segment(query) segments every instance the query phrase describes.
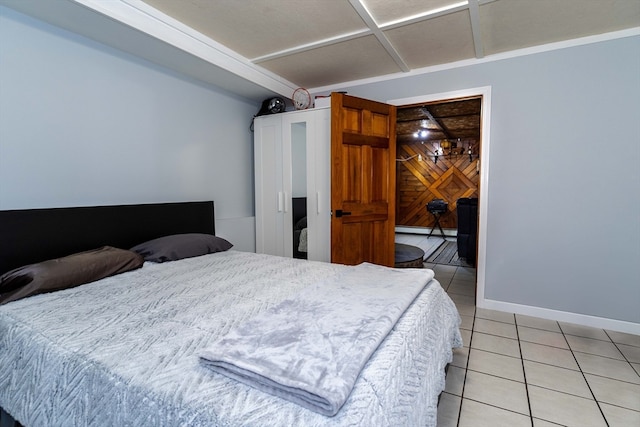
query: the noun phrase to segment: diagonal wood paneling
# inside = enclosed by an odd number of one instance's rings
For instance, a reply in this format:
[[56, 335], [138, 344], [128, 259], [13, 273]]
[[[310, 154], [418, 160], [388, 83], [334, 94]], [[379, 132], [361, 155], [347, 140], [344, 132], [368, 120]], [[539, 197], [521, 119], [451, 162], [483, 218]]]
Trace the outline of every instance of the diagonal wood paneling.
[[[439, 156], [436, 163], [433, 154], [439, 147], [439, 142], [411, 143], [398, 144], [397, 153], [396, 184], [397, 197], [396, 214], [396, 225], [408, 226], [433, 227], [435, 218], [426, 210], [427, 203], [435, 198], [443, 199], [448, 202], [449, 212], [443, 215], [440, 222], [443, 228], [457, 229], [456, 200], [462, 197], [478, 197], [478, 188], [479, 176], [477, 170], [477, 154], [470, 160], [468, 154], [459, 154], [464, 151], [459, 146], [455, 153]], [[473, 153], [479, 153], [479, 143], [474, 140], [466, 140], [464, 148], [471, 144]], [[419, 160], [418, 155], [423, 157]], [[401, 159], [410, 159], [405, 161]]]

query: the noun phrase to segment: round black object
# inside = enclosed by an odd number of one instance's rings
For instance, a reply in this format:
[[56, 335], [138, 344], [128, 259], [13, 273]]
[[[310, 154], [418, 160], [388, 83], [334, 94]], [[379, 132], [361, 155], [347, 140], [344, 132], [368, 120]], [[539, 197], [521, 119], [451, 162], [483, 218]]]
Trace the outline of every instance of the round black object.
[[270, 98], [263, 101], [261, 108], [256, 116], [259, 116], [269, 114], [274, 114], [284, 112], [286, 107], [284, 99], [279, 97], [273, 97], [275, 98]]
[[421, 248], [409, 245], [399, 243], [395, 243], [395, 268], [423, 268], [423, 259], [425, 252]]

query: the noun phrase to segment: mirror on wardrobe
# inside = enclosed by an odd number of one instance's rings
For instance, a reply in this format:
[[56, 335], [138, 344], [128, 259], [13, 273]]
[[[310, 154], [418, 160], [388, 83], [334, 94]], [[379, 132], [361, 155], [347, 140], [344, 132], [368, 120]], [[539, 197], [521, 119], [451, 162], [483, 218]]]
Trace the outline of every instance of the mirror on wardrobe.
[[307, 156], [306, 122], [291, 123], [291, 148], [292, 170], [292, 210], [293, 244], [293, 258], [307, 259], [307, 246], [308, 242], [307, 225], [307, 172], [306, 168]]

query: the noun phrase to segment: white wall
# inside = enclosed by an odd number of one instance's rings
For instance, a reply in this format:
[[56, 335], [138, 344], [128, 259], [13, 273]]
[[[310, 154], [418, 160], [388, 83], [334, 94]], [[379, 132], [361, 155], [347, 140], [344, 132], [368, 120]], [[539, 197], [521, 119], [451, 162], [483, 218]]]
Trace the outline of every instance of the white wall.
[[383, 101], [487, 86], [491, 87], [490, 157], [485, 290], [485, 299], [479, 305], [583, 323], [591, 323], [640, 333], [640, 276], [637, 265], [640, 260], [640, 54], [640, 37], [636, 36], [376, 83], [340, 88], [354, 95]]
[[255, 250], [253, 192], [253, 135], [249, 130], [250, 120], [259, 107], [254, 103], [231, 95], [218, 88], [204, 85], [147, 62], [0, 6], [0, 209], [7, 209], [201, 200], [215, 200], [217, 234], [228, 238], [241, 250]]

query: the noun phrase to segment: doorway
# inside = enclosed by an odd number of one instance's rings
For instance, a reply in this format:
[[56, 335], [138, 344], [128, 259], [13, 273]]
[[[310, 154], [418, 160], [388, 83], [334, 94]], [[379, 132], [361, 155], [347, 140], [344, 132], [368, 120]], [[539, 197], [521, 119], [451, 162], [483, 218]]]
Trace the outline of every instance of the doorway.
[[[480, 132], [479, 142], [475, 152], [471, 151], [476, 160], [475, 164], [477, 179], [478, 213], [477, 244], [476, 271], [476, 300], [484, 300], [486, 235], [487, 223], [488, 182], [490, 143], [489, 132], [491, 96], [491, 87], [482, 87], [451, 92], [424, 95], [386, 101], [390, 104], [395, 105], [400, 109], [404, 107], [410, 107], [451, 102], [455, 100], [465, 100], [478, 99], [480, 103], [480, 120], [479, 124]], [[446, 143], [444, 147], [438, 142], [433, 141], [426, 149], [430, 154], [425, 154], [431, 158], [426, 160], [435, 163], [435, 150], [438, 150], [438, 162], [443, 161], [442, 154], [449, 153], [453, 146]], [[423, 154], [414, 150], [412, 156], [419, 160], [425, 158]], [[468, 145], [462, 144], [462, 147], [454, 147], [458, 150], [455, 155], [460, 154], [460, 148], [466, 148], [468, 157]], [[424, 204], [420, 201], [421, 208], [426, 218], [428, 213]], [[403, 154], [399, 149], [397, 159], [402, 158]], [[402, 230], [402, 225], [395, 230]], [[455, 189], [449, 193], [456, 194]], [[446, 139], [446, 137], [438, 139], [442, 141]], [[456, 146], [458, 141], [456, 136]]]
[[[461, 198], [478, 198], [481, 106], [482, 97], [472, 97], [432, 102], [406, 106], [399, 106], [397, 110], [397, 129], [396, 226], [412, 227], [415, 232], [421, 233], [426, 230], [437, 235], [447, 234], [455, 236], [458, 222], [456, 207], [456, 201]], [[434, 199], [443, 200], [443, 212], [425, 209]]]

